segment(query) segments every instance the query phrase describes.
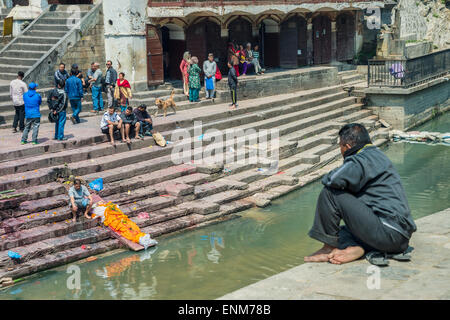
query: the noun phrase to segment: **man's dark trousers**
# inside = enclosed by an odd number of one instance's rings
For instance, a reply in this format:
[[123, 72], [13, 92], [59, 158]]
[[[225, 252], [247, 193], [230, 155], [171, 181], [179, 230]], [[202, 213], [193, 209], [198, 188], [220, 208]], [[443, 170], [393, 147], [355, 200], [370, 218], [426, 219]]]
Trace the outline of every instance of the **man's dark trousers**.
[[19, 126], [20, 131], [23, 131], [25, 127], [25, 106], [23, 105], [19, 106], [14, 106], [15, 110], [15, 114], [13, 122], [13, 128], [16, 129], [17, 129], [18, 124]]
[[[377, 251], [391, 253], [397, 253], [404, 252], [408, 247], [409, 240], [398, 232], [384, 225], [378, 216], [373, 211], [354, 195], [346, 191], [325, 187], [320, 194], [317, 205], [313, 226], [309, 232], [309, 236], [321, 242], [340, 249], [344, 249], [351, 246], [361, 246], [366, 252]], [[345, 227], [340, 227], [341, 218], [345, 223]]]

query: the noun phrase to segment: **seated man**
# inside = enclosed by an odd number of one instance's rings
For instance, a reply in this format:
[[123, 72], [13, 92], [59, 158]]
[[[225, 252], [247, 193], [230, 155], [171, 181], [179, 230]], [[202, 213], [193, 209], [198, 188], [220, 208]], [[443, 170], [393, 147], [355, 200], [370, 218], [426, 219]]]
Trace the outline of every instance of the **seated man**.
[[138, 108], [134, 110], [134, 114], [137, 120], [140, 124], [140, 132], [139, 136], [143, 139], [144, 135], [152, 136], [153, 132], [152, 120], [151, 117], [146, 110], [147, 106], [145, 104], [141, 104]]
[[120, 130], [121, 132], [122, 138], [122, 142], [125, 142], [124, 135], [124, 130], [122, 126], [123, 121], [122, 120], [119, 115], [115, 112], [115, 108], [111, 105], [106, 112], [104, 114], [101, 120], [101, 129], [102, 133], [107, 134], [109, 134], [110, 140], [112, 145], [115, 146], [114, 136], [114, 132]]
[[75, 179], [74, 184], [69, 190], [68, 195], [69, 193], [70, 200], [69, 205], [71, 209], [73, 216], [73, 222], [76, 222], [77, 215], [79, 211], [84, 211], [84, 216], [89, 219], [91, 218], [88, 214], [93, 204], [93, 200], [91, 195], [86, 187], [82, 185], [80, 179]]
[[121, 120], [123, 121], [123, 125], [125, 134], [125, 136], [127, 143], [131, 143], [130, 137], [129, 135], [131, 127], [135, 129], [135, 135], [136, 139], [142, 139], [139, 135], [140, 127], [141, 127], [141, 123], [137, 121], [135, 114], [133, 112], [133, 108], [129, 106], [126, 109], [120, 116]]
[[[370, 137], [365, 127], [359, 124], [347, 124], [339, 132], [341, 153], [344, 158], [344, 164], [323, 177], [322, 182], [325, 186], [320, 195], [318, 201], [313, 226], [309, 232], [309, 236], [323, 243], [324, 247], [312, 255], [304, 258], [305, 262], [330, 262], [336, 264], [341, 264], [356, 260], [363, 256], [365, 252], [376, 251], [384, 253], [402, 253], [407, 250], [411, 234], [416, 231], [416, 226], [412, 218], [406, 196], [398, 174], [389, 159], [375, 146], [371, 144]], [[345, 222], [345, 226], [340, 227], [341, 219]]]

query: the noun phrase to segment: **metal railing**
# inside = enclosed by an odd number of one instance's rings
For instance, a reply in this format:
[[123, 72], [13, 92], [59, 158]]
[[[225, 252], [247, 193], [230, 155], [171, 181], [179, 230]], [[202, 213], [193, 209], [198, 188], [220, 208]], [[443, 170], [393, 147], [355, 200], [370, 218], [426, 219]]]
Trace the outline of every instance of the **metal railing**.
[[382, 60], [372, 59], [368, 61], [368, 87], [397, 87], [406, 88], [418, 85], [432, 79], [437, 78], [450, 73], [450, 49], [447, 49], [411, 59], [396, 60], [390, 59]]

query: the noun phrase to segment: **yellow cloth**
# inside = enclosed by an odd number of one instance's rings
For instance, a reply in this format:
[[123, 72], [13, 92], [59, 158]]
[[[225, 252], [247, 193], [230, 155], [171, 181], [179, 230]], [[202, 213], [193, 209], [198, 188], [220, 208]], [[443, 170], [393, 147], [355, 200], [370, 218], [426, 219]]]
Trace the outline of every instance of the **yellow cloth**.
[[120, 87], [117, 85], [116, 85], [114, 93], [114, 98], [118, 100], [121, 98], [120, 93], [122, 93], [126, 99], [130, 99], [132, 96], [131, 90], [130, 88]]
[[106, 204], [99, 204], [102, 206], [106, 207], [104, 217], [105, 215], [104, 225], [109, 227], [122, 236], [127, 239], [136, 243], [139, 243], [139, 239], [146, 234], [141, 232], [139, 227], [124, 214], [115, 204], [109, 202]]

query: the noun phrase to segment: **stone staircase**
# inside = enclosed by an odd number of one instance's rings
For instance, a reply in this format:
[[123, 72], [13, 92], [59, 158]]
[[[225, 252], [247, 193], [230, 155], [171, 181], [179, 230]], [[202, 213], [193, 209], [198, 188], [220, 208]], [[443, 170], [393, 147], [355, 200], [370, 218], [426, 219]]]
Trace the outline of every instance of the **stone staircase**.
[[[61, 38], [71, 30], [73, 24], [68, 24], [69, 17], [74, 13], [67, 12], [68, 5], [59, 5], [57, 6], [50, 6], [49, 10], [35, 20], [18, 36], [10, 43], [0, 51], [0, 127], [10, 126], [14, 117], [14, 109], [11, 104], [9, 92], [9, 82], [17, 77], [17, 72], [22, 71], [25, 73], [33, 68], [37, 62], [45, 56]], [[93, 6], [91, 5], [80, 5], [80, 19], [76, 18], [70, 18], [71, 23], [75, 23], [85, 16]], [[49, 111], [45, 103], [42, 107], [45, 119]], [[51, 88], [42, 88], [38, 91], [42, 93], [47, 91]]]
[[[111, 238], [108, 230], [98, 225], [95, 221], [82, 219], [75, 223], [71, 222], [67, 194], [68, 185], [61, 183], [61, 177], [77, 176], [88, 182], [100, 177], [104, 179], [104, 190], [99, 194], [106, 200], [119, 204], [122, 210], [147, 233], [154, 237], [210, 222], [233, 217], [235, 213], [255, 205], [266, 206], [274, 198], [301, 186], [299, 177], [314, 172], [340, 156], [336, 133], [343, 124], [357, 121], [367, 126], [375, 144], [380, 145], [388, 139], [388, 131], [380, 127], [377, 117], [365, 109], [344, 91], [342, 85], [301, 91], [243, 101], [237, 110], [229, 110], [228, 104], [220, 103], [213, 106], [198, 106], [195, 113], [187, 109], [174, 116], [155, 119], [155, 129], [171, 140], [174, 129], [181, 128], [190, 133], [191, 138], [173, 142], [164, 148], [155, 145], [153, 139], [135, 140], [129, 148], [126, 144], [118, 144], [115, 148], [106, 142], [105, 134], [48, 145], [29, 146], [0, 153], [0, 191], [14, 189], [26, 195], [18, 199], [0, 201], [1, 224], [0, 229], [0, 276], [17, 278], [120, 247], [118, 240]], [[209, 129], [224, 130], [228, 129], [257, 130], [277, 128], [280, 134], [278, 167], [275, 175], [264, 174], [273, 160], [241, 164], [197, 163], [189, 160], [181, 164], [173, 164], [172, 152], [184, 146], [195, 155], [203, 154], [206, 149], [215, 149], [215, 155], [229, 159], [235, 156], [234, 143], [220, 144], [217, 139], [210, 142], [206, 136], [194, 136], [194, 121], [203, 121], [203, 133]], [[268, 151], [273, 156], [272, 148], [257, 143], [247, 145], [244, 153], [248, 158], [254, 150]], [[7, 254], [10, 249], [23, 256], [20, 264], [14, 264]], [[138, 218], [140, 212], [149, 212], [149, 218]], [[204, 143], [202, 148], [192, 149], [200, 140]]]

